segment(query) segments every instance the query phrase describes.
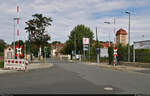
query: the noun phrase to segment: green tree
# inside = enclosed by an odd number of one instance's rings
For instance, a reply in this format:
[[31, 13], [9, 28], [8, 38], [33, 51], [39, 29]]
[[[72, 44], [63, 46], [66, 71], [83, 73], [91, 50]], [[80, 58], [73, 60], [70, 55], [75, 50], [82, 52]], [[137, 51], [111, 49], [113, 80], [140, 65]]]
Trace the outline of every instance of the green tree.
[[[20, 47], [21, 45], [24, 46], [24, 42], [21, 40], [18, 41], [20, 42], [16, 41], [15, 42], [15, 46], [17, 46]], [[12, 42], [11, 44], [13, 47], [14, 42]], [[20, 46], [18, 46], [18, 45], [19, 45]]]
[[30, 33], [29, 34], [29, 38], [32, 42], [32, 43], [36, 44], [36, 45], [41, 47], [46, 43], [47, 43], [48, 40], [50, 40], [50, 36], [46, 33], [46, 28], [51, 25], [52, 19], [49, 17], [45, 17], [41, 14], [36, 14], [32, 15], [33, 19], [29, 20], [26, 22], [25, 22], [27, 26], [28, 27], [25, 27], [26, 32]]
[[7, 45], [5, 41], [1, 39], [0, 40], [0, 56], [3, 56], [4, 50], [4, 49]]
[[[127, 46], [123, 46], [120, 44], [117, 45], [118, 51], [118, 59], [117, 57], [118, 61], [128, 61], [128, 44]], [[133, 46], [134, 45], [130, 46], [130, 51], [131, 49], [130, 54], [130, 61], [133, 61]]]
[[109, 60], [109, 64], [112, 64], [113, 58], [113, 47], [109, 47], [108, 50]]
[[61, 53], [66, 54], [71, 54], [71, 53], [74, 48], [73, 46], [70, 46], [74, 43], [70, 41], [72, 40], [67, 40], [64, 46], [61, 50]]
[[57, 43], [60, 44], [62, 43], [59, 41], [54, 41], [53, 40], [52, 45], [56, 45]]
[[48, 43], [43, 46], [45, 47], [47, 47], [42, 49], [43, 56], [45, 56], [46, 53], [46, 57], [50, 57], [49, 56], [51, 52], [51, 45], [52, 44]]
[[90, 46], [91, 46], [94, 35], [93, 37], [93, 33], [89, 27], [85, 27], [87, 26], [80, 24], [82, 25], [78, 25], [74, 28], [73, 29], [70, 34], [69, 39], [66, 43], [62, 51], [64, 54], [68, 53], [66, 54], [71, 54], [72, 51], [76, 49], [76, 53], [79, 54], [83, 54], [83, 48], [82, 39], [83, 37], [91, 39], [90, 40]]
[[128, 55], [128, 50], [127, 46], [122, 46], [122, 44], [118, 44], [117, 47], [118, 49], [117, 54], [118, 52], [118, 56], [117, 60], [120, 61], [127, 61], [127, 56], [128, 58], [127, 53]]

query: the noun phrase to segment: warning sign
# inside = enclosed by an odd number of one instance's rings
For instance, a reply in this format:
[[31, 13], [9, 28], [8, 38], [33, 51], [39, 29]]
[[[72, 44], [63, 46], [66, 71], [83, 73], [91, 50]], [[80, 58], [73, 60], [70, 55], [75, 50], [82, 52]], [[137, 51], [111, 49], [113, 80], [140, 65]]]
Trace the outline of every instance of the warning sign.
[[118, 50], [118, 48], [113, 48], [114, 51], [113, 56], [118, 56], [117, 52]]
[[89, 44], [89, 38], [83, 38], [83, 44]]

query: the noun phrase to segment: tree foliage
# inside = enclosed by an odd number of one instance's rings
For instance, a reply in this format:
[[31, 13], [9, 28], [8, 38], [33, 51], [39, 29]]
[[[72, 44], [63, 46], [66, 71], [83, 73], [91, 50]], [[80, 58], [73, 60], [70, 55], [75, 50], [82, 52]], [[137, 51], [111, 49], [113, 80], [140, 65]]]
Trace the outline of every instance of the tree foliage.
[[56, 45], [57, 43], [60, 44], [62, 43], [59, 41], [54, 41], [53, 40], [52, 45]]
[[80, 24], [82, 25], [76, 25], [78, 26], [74, 27], [70, 34], [68, 42], [67, 40], [66, 43], [63, 49], [62, 48], [62, 53], [67, 54], [71, 54], [72, 51], [75, 50], [75, 46], [76, 48], [76, 53], [79, 54], [83, 54], [83, 46], [82, 41], [83, 37], [91, 39], [90, 40], [90, 46], [91, 46], [94, 35], [93, 37], [93, 33], [89, 27], [85, 27], [87, 26]]
[[6, 47], [6, 42], [5, 44], [4, 40], [0, 39], [0, 52], [3, 52], [5, 47]]
[[4, 49], [7, 45], [5, 41], [1, 39], [0, 40], [0, 56], [3, 56], [4, 50]]
[[127, 46], [123, 46], [120, 44], [117, 45], [118, 50], [117, 53], [118, 53], [118, 57], [117, 60], [120, 61], [127, 61], [128, 60], [127, 56], [128, 58], [128, 47]]
[[108, 50], [109, 60], [109, 64], [112, 64], [113, 58], [113, 47], [109, 47]]
[[[118, 48], [117, 53], [118, 55], [117, 60], [119, 64], [119, 61], [127, 61], [128, 51], [128, 47], [126, 46], [122, 46], [122, 44], [118, 44], [117, 46], [116, 44], [116, 48]], [[114, 50], [113, 52], [113, 47], [109, 47], [108, 49], [109, 59], [109, 64], [112, 64], [113, 60], [113, 56]]]
[[61, 50], [61, 53], [66, 54], [71, 54], [72, 50], [74, 49], [73, 46], [70, 45], [72, 45], [71, 40], [67, 40], [64, 46]]
[[50, 36], [46, 33], [46, 28], [51, 25], [52, 19], [49, 17], [45, 17], [41, 14], [35, 14], [31, 16], [34, 18], [30, 20], [29, 20], [26, 22], [25, 22], [27, 26], [28, 27], [25, 27], [26, 32], [30, 33], [29, 34], [29, 39], [34, 43], [39, 46], [43, 45], [44, 44], [49, 40], [50, 40]]

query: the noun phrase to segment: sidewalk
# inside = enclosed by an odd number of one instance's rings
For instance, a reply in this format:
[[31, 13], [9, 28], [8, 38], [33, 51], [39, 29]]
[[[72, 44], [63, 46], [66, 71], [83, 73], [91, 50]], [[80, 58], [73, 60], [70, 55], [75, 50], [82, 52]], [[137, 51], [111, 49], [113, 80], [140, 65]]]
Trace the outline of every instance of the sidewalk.
[[[53, 66], [53, 64], [49, 63], [43, 63], [37, 62], [39, 63], [32, 63], [28, 65], [28, 70], [27, 71], [35, 69], [38, 69], [49, 68]], [[0, 74], [6, 73], [10, 73], [19, 72], [21, 71], [13, 70], [6, 70], [2, 68], [0, 68]]]
[[114, 66], [112, 65], [108, 65], [108, 63], [102, 63], [98, 64], [96, 63], [92, 63], [86, 62], [85, 64], [89, 65], [93, 65], [98, 66], [102, 68], [106, 68], [114, 70], [126, 71], [133, 72], [144, 70], [150, 70], [149, 68], [142, 68], [129, 66], [118, 65]]
[[31, 63], [33, 64], [29, 64], [28, 69], [28, 70], [37, 69], [49, 68], [53, 66], [53, 64], [49, 63]]

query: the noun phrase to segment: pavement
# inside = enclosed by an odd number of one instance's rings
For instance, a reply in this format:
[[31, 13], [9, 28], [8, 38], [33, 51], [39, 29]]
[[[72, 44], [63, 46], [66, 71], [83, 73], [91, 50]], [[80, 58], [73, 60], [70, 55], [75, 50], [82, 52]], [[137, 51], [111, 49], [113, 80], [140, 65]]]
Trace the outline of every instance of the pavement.
[[[131, 66], [118, 65], [116, 66], [110, 65], [107, 63], [99, 63], [101, 64], [89, 62], [85, 62], [82, 64], [86, 64], [92, 66], [98, 66], [104, 68], [108, 68], [109, 69], [122, 71], [131, 72], [138, 72], [143, 73], [150, 74], [150, 69], [148, 68], [133, 67]], [[40, 69], [44, 68], [48, 68], [53, 66], [53, 64], [52, 63], [54, 62], [49, 63], [40, 62], [38, 59], [33, 59], [35, 60], [32, 60], [31, 64], [28, 65], [28, 70]], [[2, 68], [0, 68], [0, 74], [5, 73], [9, 73], [18, 72], [20, 71], [12, 70], [6, 70]], [[69, 62], [74, 62], [74, 63], [78, 61], [75, 61], [69, 60]]]
[[129, 66], [119, 65], [113, 66], [115, 65], [110, 65], [107, 63], [99, 63], [101, 64], [93, 63], [84, 63], [90, 65], [94, 65], [106, 68], [110, 68], [115, 70], [128, 71], [132, 71], [145, 70], [149, 70], [149, 68], [142, 68]]
[[[130, 69], [129, 67], [131, 66], [124, 66], [129, 68], [126, 68], [129, 69], [127, 72], [123, 66], [120, 67], [124, 69], [124, 71], [120, 70], [114, 69], [114, 66], [110, 65], [109, 65], [106, 63], [101, 63], [95, 66], [94, 64], [95, 63], [76, 62], [58, 61], [48, 60], [54, 64], [54, 65], [71, 72], [75, 73], [83, 79], [88, 81], [94, 84], [95, 85], [100, 86], [100, 90], [105, 87], [109, 87], [114, 89], [113, 92], [111, 91], [110, 93], [113, 93], [115, 89], [115, 93], [130, 94], [150, 94], [150, 82], [149, 84], [150, 78], [150, 74], [145, 74], [138, 72], [133, 72], [136, 70], [144, 70], [143, 68], [141, 69], [136, 69], [134, 66], [134, 71], [132, 66]], [[99, 93], [104, 93], [101, 91], [99, 91]], [[105, 91], [106, 93], [110, 91]], [[149, 68], [149, 70], [147, 69], [149, 72], [150, 70]], [[98, 65], [102, 64], [101, 65], [101, 66]], [[109, 66], [110, 68], [107, 67]], [[93, 64], [94, 66], [92, 66]], [[131, 69], [132, 71], [130, 71]]]
[[[92, 66], [97, 66], [102, 68], [106, 68], [109, 69], [122, 71], [129, 72], [138, 72], [139, 73], [150, 74], [150, 68], [144, 68], [129, 66], [119, 65], [113, 66], [115, 65], [110, 65], [107, 63], [98, 63], [100, 64], [97, 63], [87, 62], [82, 63], [85, 64]], [[75, 62], [71, 60], [70, 62]]]
[[[129, 66], [119, 65], [116, 66], [110, 65], [107, 63], [99, 63], [101, 64], [89, 62], [85, 62], [83, 63], [89, 65], [98, 66], [104, 68], [108, 68], [109, 69], [122, 71], [131, 72], [138, 72], [143, 73], [150, 74], [150, 69], [148, 68], [142, 68]], [[33, 59], [35, 60], [32, 60], [31, 64], [28, 65], [28, 70], [39, 69], [44, 68], [48, 68], [53, 66], [53, 64], [51, 63], [47, 63], [41, 62], [37, 59]], [[19, 72], [20, 71], [12, 70], [6, 70], [2, 68], [0, 68], [0, 74], [5, 73]], [[77, 62], [75, 61], [69, 60], [69, 62]]]
[[[94, 66], [86, 64], [83, 62], [71, 62], [63, 60], [58, 60], [54, 59], [50, 58], [52, 59], [47, 59], [47, 63], [53, 64], [53, 67], [49, 68], [44, 68], [36, 70], [31, 70], [27, 72], [17, 72], [10, 74], [0, 74], [0, 86], [1, 84], [0, 90], [0, 94], [150, 94], [150, 82], [149, 84], [150, 78], [150, 74], [146, 75], [129, 72], [114, 70], [113, 70], [109, 68], [105, 68], [98, 66]], [[38, 66], [38, 62], [36, 62], [35, 65], [37, 64]]]

